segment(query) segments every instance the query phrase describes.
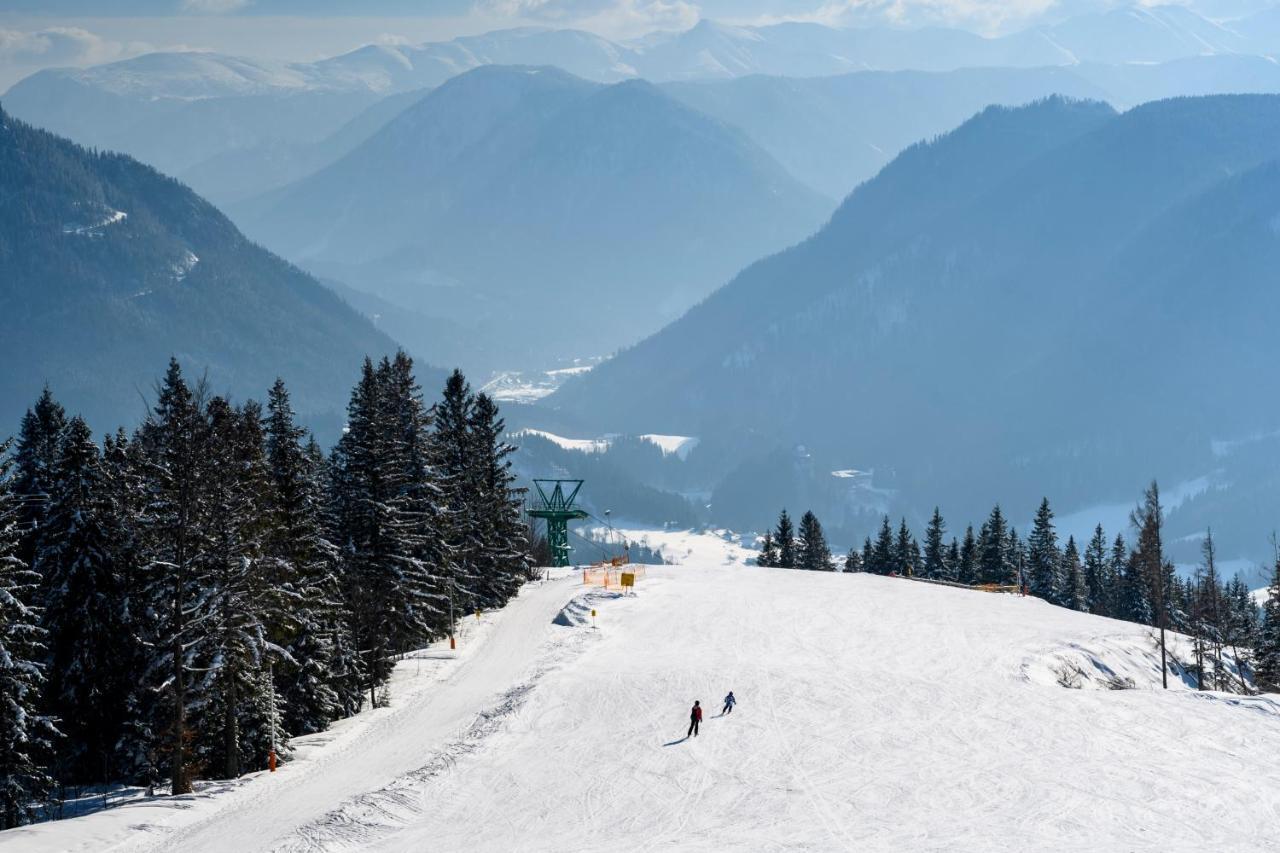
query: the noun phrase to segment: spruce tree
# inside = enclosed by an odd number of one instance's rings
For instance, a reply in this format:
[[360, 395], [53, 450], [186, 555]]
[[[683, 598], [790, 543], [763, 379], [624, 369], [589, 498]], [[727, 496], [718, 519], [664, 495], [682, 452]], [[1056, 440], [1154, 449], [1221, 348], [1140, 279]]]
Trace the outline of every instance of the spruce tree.
[[470, 441], [469, 430], [475, 399], [463, 374], [456, 369], [447, 380], [441, 399], [434, 408], [434, 459], [439, 471], [443, 515], [440, 522], [444, 535], [446, 583], [453, 598], [455, 608], [464, 611], [477, 605], [474, 590], [478, 583], [479, 544], [470, 525], [468, 503], [473, 492], [470, 480], [474, 473], [469, 458]]
[[961, 547], [959, 542], [953, 537], [949, 547], [945, 565], [946, 569], [943, 579], [950, 581], [957, 581], [960, 569], [961, 557]]
[[926, 532], [923, 562], [923, 576], [932, 579], [943, 579], [949, 574], [948, 563], [948, 553], [944, 544], [946, 528], [938, 507], [935, 507]]
[[43, 683], [44, 633], [39, 625], [39, 616], [33, 603], [39, 578], [18, 556], [21, 537], [18, 526], [19, 504], [13, 488], [9, 443], [0, 444], [0, 830], [16, 827], [37, 817], [35, 807], [49, 796], [54, 783], [42, 765], [50, 756], [57, 733], [52, 722], [38, 710]]
[[813, 571], [833, 571], [835, 567], [830, 550], [820, 523], [812, 511], [806, 511], [802, 517], [799, 529], [799, 540], [798, 567]]
[[780, 513], [779, 520], [774, 535], [774, 541], [778, 551], [777, 566], [781, 568], [796, 568], [797, 546], [795, 539], [794, 527], [785, 508]]
[[978, 541], [978, 582], [985, 584], [1008, 584], [1014, 582], [1017, 573], [1016, 566], [1011, 562], [1009, 550], [1009, 531], [1000, 506], [996, 505], [981, 529]]
[[884, 518], [872, 551], [872, 557], [867, 570], [875, 574], [884, 575], [891, 574], [895, 569], [896, 550], [893, 533], [887, 514]]
[[775, 566], [778, 558], [776, 549], [774, 545], [772, 531], [766, 531], [763, 537], [760, 551], [756, 561], [758, 566], [765, 567], [770, 567]]
[[918, 544], [912, 535], [904, 518], [902, 518], [893, 548], [893, 571], [903, 576], [912, 576], [918, 571], [922, 561]]
[[202, 392], [190, 389], [176, 360], [171, 360], [153, 409], [137, 437], [145, 460], [145, 508], [139, 518], [145, 556], [142, 596], [152, 616], [146, 624], [147, 678], [164, 701], [151, 706], [156, 715], [152, 729], [163, 742], [157, 745], [156, 754], [168, 760], [171, 791], [175, 796], [193, 791], [191, 771], [193, 734], [189, 712], [209, 700], [200, 652], [207, 638], [199, 628], [209, 617], [211, 580], [205, 574], [209, 564], [201, 559], [210, 545], [209, 510], [206, 488], [211, 460], [208, 454], [208, 432], [200, 399]]
[[1025, 578], [1031, 594], [1055, 604], [1067, 604], [1068, 592], [1065, 587], [1066, 579], [1062, 576], [1063, 556], [1059, 551], [1053, 520], [1054, 515], [1046, 497], [1037, 511], [1031, 533], [1027, 540]]
[[1271, 581], [1263, 607], [1263, 613], [1256, 650], [1254, 673], [1259, 688], [1268, 692], [1280, 693], [1280, 551], [1276, 557]]
[[1105, 535], [1102, 526], [1098, 524], [1086, 549], [1084, 559], [1085, 609], [1090, 613], [1097, 615], [1111, 615], [1108, 600], [1109, 578]]
[[850, 548], [845, 560], [843, 571], [851, 573], [863, 572], [862, 553], [856, 546]]
[[1062, 553], [1061, 568], [1058, 574], [1063, 580], [1061, 605], [1079, 611], [1086, 611], [1088, 604], [1088, 591], [1077, 546], [1073, 536], [1069, 536], [1067, 544]]
[[341, 715], [337, 693], [331, 679], [336, 634], [341, 628], [336, 574], [337, 552], [325, 536], [322, 492], [323, 460], [314, 441], [303, 446], [304, 430], [296, 424], [289, 393], [279, 378], [269, 392], [265, 444], [268, 481], [263, 506], [269, 521], [263, 546], [263, 575], [275, 591], [264, 615], [270, 641], [287, 651], [274, 668], [273, 678], [282, 698], [284, 729], [301, 735], [322, 730]]
[[66, 739], [59, 751], [59, 776], [68, 781], [105, 783], [117, 778], [116, 745], [123, 735], [134, 674], [129, 666], [134, 656], [126, 590], [116, 559], [116, 547], [122, 536], [121, 520], [112, 504], [106, 467], [87, 424], [77, 416], [69, 422], [51, 483], [48, 510], [36, 557], [43, 586], [43, 619], [49, 663], [45, 697], [49, 713], [58, 720]]
[[46, 516], [67, 421], [65, 410], [54, 398], [47, 384], [36, 403], [23, 417], [14, 455], [15, 470], [12, 490], [17, 504], [16, 523], [20, 536], [16, 556], [33, 571], [41, 526]]
[[[510, 459], [516, 448], [502, 440], [506, 428], [495, 403], [487, 394], [477, 394], [472, 414], [471, 429], [473, 448], [472, 463], [477, 469], [476, 481], [478, 485], [477, 504], [482, 530], [482, 600], [485, 607], [500, 607], [517, 594], [520, 588], [530, 577], [531, 563], [523, 534], [524, 526], [521, 518], [524, 490], [516, 487]], [[425, 493], [423, 504], [429, 508], [434, 496]], [[428, 472], [418, 474], [426, 480]], [[437, 605], [436, 613], [443, 612]]]
[[978, 541], [974, 533], [973, 527], [969, 525], [966, 529], [965, 537], [960, 547], [956, 568], [955, 580], [960, 583], [970, 585], [978, 583], [978, 570], [979, 550]]

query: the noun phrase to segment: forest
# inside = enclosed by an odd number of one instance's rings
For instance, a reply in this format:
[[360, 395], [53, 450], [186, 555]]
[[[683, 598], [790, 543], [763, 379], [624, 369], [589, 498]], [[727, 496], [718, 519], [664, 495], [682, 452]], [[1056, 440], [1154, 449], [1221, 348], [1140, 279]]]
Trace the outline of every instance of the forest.
[[264, 406], [252, 400], [237, 404], [187, 376], [172, 359], [144, 422], [130, 434], [121, 428], [99, 443], [88, 423], [64, 410], [48, 387], [23, 418], [17, 438], [0, 445], [0, 697], [0, 829], [50, 816], [65, 786], [125, 782], [187, 794], [197, 778], [233, 778], [289, 756], [289, 737], [325, 730], [333, 721], [387, 702], [387, 682], [398, 655], [452, 633], [455, 616], [503, 606], [531, 575], [533, 545], [497, 405], [455, 370], [435, 403], [427, 404], [404, 352], [376, 362], [366, 359], [349, 401], [346, 430], [327, 454], [298, 422], [284, 381], [276, 380]]

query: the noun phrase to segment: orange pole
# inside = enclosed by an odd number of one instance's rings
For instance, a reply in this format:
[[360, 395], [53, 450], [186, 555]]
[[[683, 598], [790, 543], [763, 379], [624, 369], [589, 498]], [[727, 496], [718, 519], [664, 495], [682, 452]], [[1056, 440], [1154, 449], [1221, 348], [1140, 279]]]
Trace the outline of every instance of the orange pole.
[[269, 766], [269, 771], [273, 773], [276, 772], [277, 766], [277, 756], [275, 751], [273, 748], [269, 753], [269, 758], [268, 762]]

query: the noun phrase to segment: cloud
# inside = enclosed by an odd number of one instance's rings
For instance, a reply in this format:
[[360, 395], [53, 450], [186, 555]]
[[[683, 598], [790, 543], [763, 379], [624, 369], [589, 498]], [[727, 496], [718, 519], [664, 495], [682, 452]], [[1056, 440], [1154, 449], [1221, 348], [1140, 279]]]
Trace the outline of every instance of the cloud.
[[688, 0], [478, 0], [476, 11], [484, 14], [517, 18], [562, 26], [573, 26], [615, 35], [649, 32], [656, 29], [686, 29], [697, 23], [701, 16], [700, 6]]
[[[850, 26], [886, 23], [903, 26], [941, 26], [956, 27], [990, 33], [1002, 32], [1028, 24], [1065, 5], [1061, 0], [825, 0], [817, 10], [803, 18], [833, 26]], [[1106, 6], [1108, 1], [1090, 3], [1086, 1], [1083, 5]]]
[[0, 65], [77, 65], [107, 61], [119, 57], [125, 50], [125, 46], [118, 42], [106, 40], [87, 30], [76, 27], [53, 27], [37, 31], [24, 31], [0, 29]]
[[189, 13], [198, 14], [226, 14], [238, 11], [250, 5], [252, 0], [182, 0], [182, 10]]

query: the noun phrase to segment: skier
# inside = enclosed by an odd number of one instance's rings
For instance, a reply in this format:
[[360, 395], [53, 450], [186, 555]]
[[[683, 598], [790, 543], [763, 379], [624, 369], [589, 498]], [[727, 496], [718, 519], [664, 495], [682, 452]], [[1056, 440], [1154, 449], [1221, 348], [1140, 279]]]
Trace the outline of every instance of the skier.
[[699, 725], [702, 720], [702, 711], [699, 701], [695, 700], [694, 704], [691, 710], [689, 729], [686, 738], [690, 736], [697, 736]]
[[721, 717], [732, 712], [733, 708], [736, 703], [736, 698], [731, 690], [724, 699], [724, 706], [721, 713]]

